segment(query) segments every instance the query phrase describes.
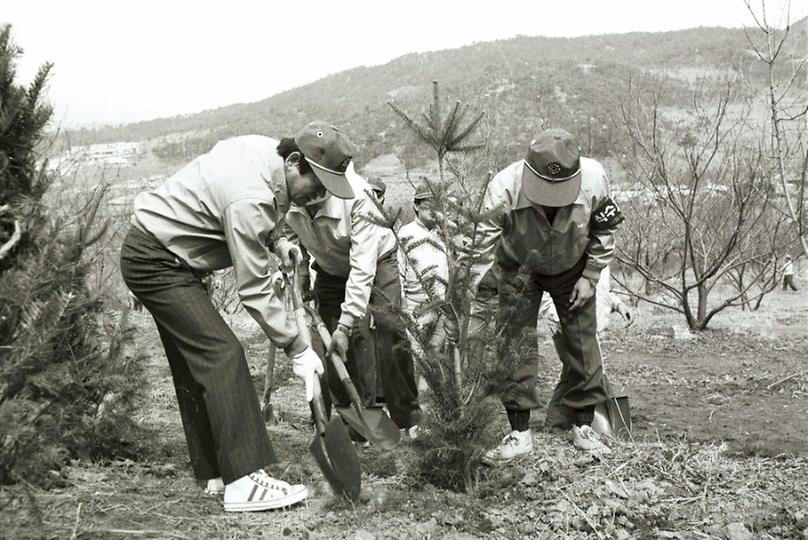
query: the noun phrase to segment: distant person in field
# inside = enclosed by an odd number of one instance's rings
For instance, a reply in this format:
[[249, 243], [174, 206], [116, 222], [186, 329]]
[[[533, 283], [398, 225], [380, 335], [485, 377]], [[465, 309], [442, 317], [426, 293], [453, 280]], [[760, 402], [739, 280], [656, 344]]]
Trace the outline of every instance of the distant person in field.
[[[549, 295], [543, 295], [539, 312], [539, 317], [547, 323], [557, 353], [562, 362], [562, 372], [546, 410], [545, 422], [548, 427], [568, 430], [572, 428], [575, 418], [575, 411], [560, 403], [571, 382], [568, 367], [569, 361], [565, 360], [568, 354], [564, 347], [564, 338], [556, 309], [552, 299]], [[596, 286], [596, 304], [597, 334], [601, 334], [608, 328], [610, 321], [610, 314], [616, 312], [626, 321], [628, 326], [633, 323], [631, 310], [615, 293], [611, 292], [610, 273], [609, 267], [605, 267], [602, 271]]]
[[790, 289], [793, 291], [799, 291], [794, 282], [794, 266], [792, 261], [790, 255], [786, 255], [784, 260], [784, 264], [782, 268], [783, 274], [783, 291], [786, 291]]
[[328, 124], [316, 121], [303, 128], [294, 138], [295, 151], [269, 137], [250, 135], [221, 141], [208, 153], [197, 158], [152, 191], [141, 193], [135, 199], [131, 226], [121, 249], [121, 272], [128, 287], [153, 316], [170, 365], [194, 474], [212, 493], [223, 493], [225, 511], [255, 511], [289, 506], [305, 499], [309, 493], [304, 485], [291, 485], [268, 475], [262, 468], [277, 461], [262, 416], [242, 344], [214, 307], [206, 291], [203, 278], [213, 271], [233, 266], [241, 302], [270, 340], [292, 360], [294, 373], [305, 382], [307, 401], [312, 399], [315, 377], [323, 373], [323, 363], [288, 320], [282, 300], [272, 294], [273, 247], [278, 253], [278, 225], [290, 203], [303, 208], [327, 199], [352, 199], [355, 195], [345, 174], [355, 148], [344, 134]]
[[[348, 359], [346, 367], [360, 395], [368, 406], [381, 405], [376, 382], [380, 379], [384, 402], [392, 419], [400, 429], [409, 430], [418, 423], [420, 412], [413, 362], [405, 330], [393, 314], [401, 301], [396, 241], [393, 231], [382, 225], [383, 215], [374, 200], [373, 187], [350, 166], [345, 174], [352, 193], [350, 198], [328, 196], [307, 205], [291, 204], [285, 216], [284, 239], [277, 244], [282, 259], [287, 259], [301, 247], [305, 248], [313, 259], [315, 278], [312, 291], [319, 313], [332, 336], [329, 353], [336, 351]], [[325, 362], [330, 393], [338, 406], [350, 407], [350, 401], [331, 362]], [[294, 139], [283, 139], [281, 143], [282, 155], [297, 152]], [[369, 306], [379, 308], [370, 313]]]
[[[415, 218], [409, 223], [402, 226], [398, 231], [399, 245], [399, 256], [398, 260], [403, 298], [403, 311], [412, 316], [420, 328], [433, 327], [434, 331], [430, 341], [430, 347], [440, 348], [445, 338], [439, 311], [434, 308], [429, 309], [429, 303], [444, 298], [449, 277], [446, 248], [437, 230], [439, 215], [433, 189], [428, 183], [424, 182], [417, 186], [413, 199]], [[424, 353], [418, 342], [410, 335], [413, 349], [416, 355]]]
[[[536, 328], [540, 303], [545, 292], [551, 296], [558, 312], [565, 354], [562, 359], [569, 383], [559, 401], [573, 412], [573, 442], [577, 447], [589, 451], [606, 453], [610, 450], [591, 427], [596, 416], [605, 417], [609, 392], [596, 335], [597, 327], [595, 291], [602, 270], [608, 266], [614, 255], [614, 234], [623, 217], [610, 196], [608, 179], [600, 163], [580, 155], [580, 145], [572, 135], [561, 129], [550, 129], [540, 133], [530, 142], [526, 156], [498, 173], [487, 186], [482, 209], [491, 216], [478, 226], [479, 240], [474, 248], [473, 282], [487, 281], [498, 288], [497, 327], [504, 331], [505, 345], [500, 352], [518, 366], [513, 372], [509, 389], [501, 396], [512, 430], [499, 445], [483, 454], [483, 463], [490, 465], [501, 465], [532, 452], [533, 446], [529, 425], [531, 410], [541, 405], [536, 391], [538, 359], [535, 340], [523, 347], [518, 358], [512, 358], [514, 351], [509, 345], [517, 342], [527, 330]], [[457, 337], [456, 322], [447, 319], [447, 335], [451, 341]]]

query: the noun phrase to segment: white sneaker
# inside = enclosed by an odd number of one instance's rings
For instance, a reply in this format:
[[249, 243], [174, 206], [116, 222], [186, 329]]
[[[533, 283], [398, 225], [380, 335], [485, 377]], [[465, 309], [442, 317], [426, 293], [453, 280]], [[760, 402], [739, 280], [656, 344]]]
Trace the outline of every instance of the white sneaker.
[[417, 425], [413, 425], [413, 426], [406, 430], [408, 434], [410, 439], [413, 440], [417, 439], [419, 435], [419, 426]]
[[504, 438], [498, 446], [485, 452], [482, 457], [482, 463], [491, 466], [498, 466], [507, 464], [519, 457], [529, 454], [533, 451], [533, 445], [530, 430], [524, 431], [518, 431], [514, 430]]
[[291, 485], [286, 482], [272, 478], [262, 468], [254, 473], [245, 476], [225, 486], [224, 495], [224, 510], [230, 512], [258, 511], [281, 508], [295, 504], [305, 499], [308, 495], [307, 487], [300, 485]]
[[600, 436], [593, 430], [591, 426], [585, 425], [583, 426], [573, 426], [572, 430], [572, 434], [574, 446], [582, 450], [597, 454], [610, 454], [611, 450], [605, 445]]
[[206, 486], [204, 490], [205, 494], [210, 495], [219, 495], [224, 494], [225, 486], [221, 477], [216, 477], [218, 478], [209, 479]]

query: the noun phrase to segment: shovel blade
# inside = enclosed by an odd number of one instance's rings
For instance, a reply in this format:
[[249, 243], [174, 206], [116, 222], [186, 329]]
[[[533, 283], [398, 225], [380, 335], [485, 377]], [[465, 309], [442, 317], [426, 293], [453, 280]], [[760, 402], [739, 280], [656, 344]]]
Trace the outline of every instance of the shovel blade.
[[618, 438], [625, 439], [631, 439], [632, 424], [628, 396], [609, 397], [606, 401], [607, 412], [612, 429], [613, 435]]
[[357, 432], [373, 444], [386, 451], [392, 450], [400, 443], [400, 431], [396, 424], [380, 409], [373, 409], [363, 408], [358, 413], [354, 407], [336, 407], [339, 416], [353, 428]]
[[361, 470], [359, 460], [353, 443], [343, 422], [335, 415], [326, 426], [324, 437], [325, 448], [339, 487], [337, 493], [344, 496], [352, 501], [358, 501], [361, 489]]
[[332, 490], [335, 494], [342, 495], [343, 491], [338, 478], [329, 460], [325, 450], [323, 438], [318, 434], [317, 433], [309, 446], [310, 452]]

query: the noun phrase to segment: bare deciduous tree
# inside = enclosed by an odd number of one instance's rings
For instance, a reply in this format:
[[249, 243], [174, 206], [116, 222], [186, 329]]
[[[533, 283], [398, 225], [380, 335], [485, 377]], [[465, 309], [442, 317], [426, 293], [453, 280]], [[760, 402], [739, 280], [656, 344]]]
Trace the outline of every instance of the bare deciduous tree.
[[[695, 95], [684, 119], [675, 120], [661, 104], [661, 91], [651, 91], [645, 100], [641, 95], [628, 97], [634, 102], [621, 104], [621, 116], [629, 138], [637, 153], [625, 167], [634, 184], [633, 194], [624, 204], [628, 218], [617, 254], [618, 261], [635, 271], [654, 287], [642, 288], [617, 273], [615, 279], [633, 295], [683, 314], [691, 330], [703, 330], [716, 314], [727, 308], [757, 300], [772, 289], [764, 286], [774, 260], [790, 239], [780, 233], [786, 217], [777, 211], [769, 179], [771, 172], [765, 151], [749, 121], [749, 103], [738, 98], [734, 83], [728, 80], [717, 97], [710, 90]], [[715, 302], [708, 302], [714, 286], [734, 276], [736, 285], [741, 268], [743, 280], [733, 293]], [[648, 294], [653, 289], [660, 290], [660, 295]]]
[[[790, 24], [790, 1], [786, 1], [776, 23], [772, 24], [765, 0], [760, 0], [758, 7], [753, 6], [751, 0], [743, 0], [754, 22], [754, 29], [746, 29], [746, 37], [757, 61], [763, 64], [765, 72], [765, 85], [761, 89], [752, 76], [745, 77], [748, 87], [756, 98], [768, 111], [768, 128], [765, 132], [768, 138], [769, 150], [775, 163], [774, 172], [783, 194], [784, 210], [797, 228], [799, 241], [804, 255], [808, 255], [808, 242], [805, 229], [805, 204], [806, 170], [808, 166], [808, 142], [805, 137], [808, 130], [808, 101], [805, 96], [805, 88], [799, 89], [801, 79], [806, 77], [806, 65], [808, 54], [800, 50], [797, 37]], [[808, 48], [808, 38], [803, 47]], [[743, 74], [750, 72], [739, 69]]]

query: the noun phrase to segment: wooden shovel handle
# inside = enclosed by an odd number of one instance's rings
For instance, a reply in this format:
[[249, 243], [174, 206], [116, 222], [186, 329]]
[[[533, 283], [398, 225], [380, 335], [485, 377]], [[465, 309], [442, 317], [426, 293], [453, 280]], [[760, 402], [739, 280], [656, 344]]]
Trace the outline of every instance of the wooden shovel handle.
[[319, 436], [324, 436], [326, 425], [324, 405], [322, 398], [319, 377], [315, 375], [314, 382], [314, 389], [312, 401], [309, 402], [310, 408], [314, 416], [316, 429]]
[[[299, 275], [295, 267], [292, 276], [292, 297], [296, 323], [298, 327], [298, 331], [305, 340], [307, 344], [311, 344], [311, 336], [305, 316], [305, 307], [302, 298]], [[361, 400], [355, 386], [351, 380], [343, 361], [337, 352], [333, 352], [330, 358], [345, 389], [354, 407], [361, 410], [362, 406]], [[311, 310], [311, 314], [326, 350], [330, 347], [331, 341], [331, 337], [326, 328], [322, 320], [314, 310]]]
[[[299, 335], [307, 346], [311, 346], [311, 337], [308, 325], [305, 316], [305, 312], [299, 285], [299, 278], [296, 267], [292, 275], [292, 299], [293, 303], [295, 320]], [[313, 398], [310, 403], [310, 407], [314, 416], [318, 434], [324, 435], [326, 423], [325, 418], [326, 417], [324, 404], [322, 398], [319, 376], [315, 376], [314, 381], [314, 389]]]
[[[332, 363], [352, 403], [357, 407], [362, 408], [361, 399], [348, 373], [340, 354], [334, 351], [329, 359]], [[331, 337], [325, 325], [319, 316], [315, 315], [314, 318], [318, 334], [327, 350], [330, 346]]]
[[294, 314], [298, 332], [307, 345], [311, 346], [311, 336], [306, 318], [302, 299], [302, 295], [300, 289], [299, 276], [296, 267], [292, 275], [292, 297], [294, 310]]

